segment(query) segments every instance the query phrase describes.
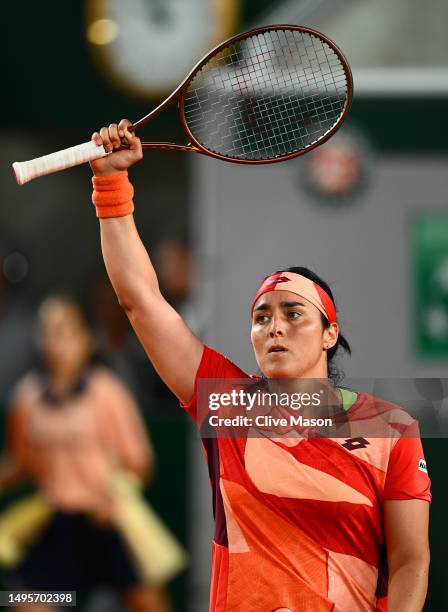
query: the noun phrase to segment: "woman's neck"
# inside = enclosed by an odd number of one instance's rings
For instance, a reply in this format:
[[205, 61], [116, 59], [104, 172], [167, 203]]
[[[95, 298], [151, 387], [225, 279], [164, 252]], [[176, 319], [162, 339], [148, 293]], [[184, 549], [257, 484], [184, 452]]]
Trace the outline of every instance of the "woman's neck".
[[62, 397], [72, 390], [80, 378], [82, 369], [77, 368], [69, 371], [54, 371], [49, 373], [49, 388], [52, 394], [57, 397]]

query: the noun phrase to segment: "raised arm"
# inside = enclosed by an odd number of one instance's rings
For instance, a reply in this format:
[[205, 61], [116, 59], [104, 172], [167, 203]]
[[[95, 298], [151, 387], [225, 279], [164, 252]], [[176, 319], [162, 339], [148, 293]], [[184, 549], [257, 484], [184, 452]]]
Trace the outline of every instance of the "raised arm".
[[[167, 385], [180, 400], [186, 402], [190, 400], [194, 391], [194, 381], [203, 351], [203, 344], [192, 332], [180, 316], [168, 303], [161, 294], [156, 274], [136, 228], [132, 214], [100, 219], [102, 253], [107, 271], [118, 298], [157, 372]], [[113, 151], [110, 155], [90, 163], [95, 177], [108, 177], [124, 171], [142, 158], [142, 150], [139, 138], [127, 130], [130, 124], [129, 120], [122, 120], [119, 125], [115, 124], [102, 128], [99, 133], [93, 134], [92, 139], [98, 144], [103, 144], [106, 150]], [[101, 179], [102, 189], [107, 188], [107, 179]], [[118, 150], [122, 145], [122, 141], [129, 145], [128, 149]], [[109, 196], [112, 200], [115, 192], [111, 191]]]

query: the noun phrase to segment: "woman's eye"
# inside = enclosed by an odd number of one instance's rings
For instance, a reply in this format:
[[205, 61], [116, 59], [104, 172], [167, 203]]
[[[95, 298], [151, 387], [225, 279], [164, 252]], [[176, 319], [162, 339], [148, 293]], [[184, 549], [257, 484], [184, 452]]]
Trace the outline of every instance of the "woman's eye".
[[255, 323], [263, 323], [267, 321], [269, 316], [260, 314], [255, 317]]
[[292, 319], [296, 319], [300, 317], [302, 315], [299, 312], [295, 311], [291, 311], [288, 313], [288, 317]]

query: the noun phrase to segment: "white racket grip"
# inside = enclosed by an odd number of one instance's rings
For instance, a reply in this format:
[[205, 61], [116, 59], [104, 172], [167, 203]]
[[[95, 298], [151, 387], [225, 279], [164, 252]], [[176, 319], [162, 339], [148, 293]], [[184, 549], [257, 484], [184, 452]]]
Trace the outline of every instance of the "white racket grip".
[[91, 141], [50, 154], [24, 162], [14, 162], [12, 166], [17, 183], [21, 185], [35, 178], [56, 172], [100, 158], [109, 154], [104, 149], [102, 145], [98, 145], [92, 141]]

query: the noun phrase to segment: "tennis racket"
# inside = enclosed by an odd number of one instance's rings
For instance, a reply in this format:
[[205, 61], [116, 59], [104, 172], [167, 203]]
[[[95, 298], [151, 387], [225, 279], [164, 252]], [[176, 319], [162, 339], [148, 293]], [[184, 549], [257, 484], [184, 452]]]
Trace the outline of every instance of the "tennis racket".
[[[178, 150], [200, 153], [226, 161], [253, 164], [280, 162], [302, 154], [325, 142], [342, 124], [350, 108], [353, 92], [352, 74], [346, 58], [331, 40], [317, 31], [301, 26], [278, 25], [258, 28], [228, 39], [207, 54], [168, 98], [130, 128], [134, 132], [156, 117], [170, 105], [177, 103], [181, 122], [189, 144], [179, 144], [166, 142], [142, 143], [144, 148]], [[17, 182], [23, 184], [35, 178], [106, 156], [103, 146], [89, 142], [25, 162], [14, 162], [13, 167]]]

